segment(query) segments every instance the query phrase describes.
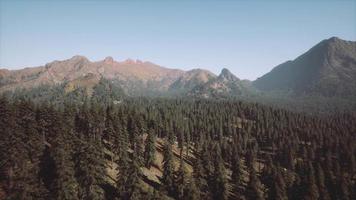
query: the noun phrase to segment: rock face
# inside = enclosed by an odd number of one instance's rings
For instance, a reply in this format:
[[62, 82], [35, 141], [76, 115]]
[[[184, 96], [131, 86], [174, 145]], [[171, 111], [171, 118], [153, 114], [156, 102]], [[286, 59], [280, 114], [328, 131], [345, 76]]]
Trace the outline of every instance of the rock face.
[[197, 87], [206, 83], [215, 78], [217, 76], [209, 71], [200, 69], [194, 69], [189, 71], [185, 73], [180, 77], [170, 86], [169, 90], [173, 93], [178, 94], [182, 93], [186, 93]]
[[254, 86], [263, 91], [277, 91], [286, 92], [299, 95], [304, 94], [308, 95], [313, 94], [325, 96], [347, 96], [356, 94], [356, 42], [350, 41], [345, 41], [335, 37], [333, 37], [321, 42], [299, 57], [292, 61], [288, 61], [275, 67], [272, 71], [259, 78], [253, 82]]
[[206, 84], [195, 87], [189, 94], [193, 96], [208, 98], [213, 97], [223, 97], [236, 96], [247, 95], [250, 91], [249, 81], [244, 80], [246, 81], [241, 80], [231, 73], [228, 69], [224, 68], [221, 72], [219, 76], [212, 79], [207, 82]]
[[124, 93], [132, 96], [179, 95], [193, 95], [203, 97], [211, 97], [219, 95], [228, 96], [243, 94], [244, 89], [244, 85], [242, 81], [236, 77], [227, 69], [223, 69], [220, 75], [217, 76], [209, 71], [201, 69], [195, 69], [188, 71], [173, 69], [169, 69], [152, 63], [129, 59], [121, 62], [117, 62], [111, 57], [106, 57], [103, 61], [93, 62], [82, 56], [75, 56], [70, 59], [59, 61], [54, 61], [43, 66], [18, 70], [0, 70], [0, 91], [14, 90], [17, 88], [34, 88], [41, 85], [50, 85], [65, 84], [63, 89], [67, 92], [75, 91], [78, 88], [84, 88], [89, 95], [93, 93], [93, 89], [99, 82], [102, 78], [110, 80], [110, 84], [116, 85], [123, 89]]
[[39, 67], [27, 68], [20, 70], [0, 70], [0, 91], [13, 90], [17, 88], [32, 88], [41, 85], [51, 85], [60, 84], [66, 82], [71, 85], [80, 86], [85, 87], [88, 82], [91, 86], [101, 78], [113, 80], [122, 86], [122, 87], [126, 92], [134, 94], [142, 92], [144, 90], [158, 92], [167, 91], [170, 85], [186, 72], [175, 69], [170, 69], [148, 62], [129, 60], [121, 62], [116, 62], [110, 57], [106, 57], [103, 61], [93, 62], [82, 56], [75, 56], [70, 59], [62, 61], [55, 61]]

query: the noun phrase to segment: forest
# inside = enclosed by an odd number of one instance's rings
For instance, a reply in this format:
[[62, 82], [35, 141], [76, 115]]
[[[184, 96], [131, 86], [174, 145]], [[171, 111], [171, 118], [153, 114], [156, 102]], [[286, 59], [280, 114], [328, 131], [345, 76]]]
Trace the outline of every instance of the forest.
[[312, 116], [276, 108], [233, 100], [208, 100], [153, 98], [125, 98], [112, 104], [102, 104], [90, 97], [81, 103], [66, 101], [62, 104], [38, 103], [25, 99], [10, 100], [5, 97], [0, 97], [0, 199], [86, 199], [90, 200], [103, 199], [270, 199], [303, 199], [318, 200], [337, 199], [350, 200], [356, 198], [355, 181], [356, 112], [338, 113], [327, 116]]

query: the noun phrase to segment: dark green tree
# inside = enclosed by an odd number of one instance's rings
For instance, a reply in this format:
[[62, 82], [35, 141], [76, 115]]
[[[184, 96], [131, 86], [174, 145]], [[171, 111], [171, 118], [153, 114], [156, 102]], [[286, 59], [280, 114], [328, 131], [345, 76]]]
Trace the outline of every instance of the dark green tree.
[[174, 165], [173, 158], [172, 145], [167, 141], [166, 141], [163, 152], [163, 171], [162, 182], [164, 190], [169, 194], [173, 194], [174, 192]]
[[221, 157], [221, 153], [219, 145], [217, 144], [215, 148], [214, 165], [214, 170], [211, 181], [212, 181], [212, 187], [211, 194], [213, 194], [213, 199], [228, 199], [228, 194], [226, 170], [225, 168], [223, 159]]
[[263, 192], [261, 188], [261, 183], [256, 174], [255, 170], [252, 168], [250, 172], [249, 179], [249, 181], [246, 188], [245, 192], [245, 196], [247, 199], [256, 200], [261, 200], [265, 199], [264, 196]]
[[78, 178], [80, 188], [79, 193], [79, 198], [82, 199], [91, 199], [89, 200], [104, 199], [104, 191], [101, 186], [104, 182], [104, 177], [106, 176], [105, 165], [105, 161], [103, 155], [103, 151], [102, 146], [98, 144], [98, 141], [92, 141], [86, 142], [82, 141], [76, 154], [77, 161], [76, 166], [76, 175]]
[[148, 169], [149, 168], [154, 164], [155, 160], [156, 147], [155, 146], [156, 141], [156, 137], [152, 131], [151, 130], [147, 137], [145, 143], [145, 148], [144, 155], [145, 165]]

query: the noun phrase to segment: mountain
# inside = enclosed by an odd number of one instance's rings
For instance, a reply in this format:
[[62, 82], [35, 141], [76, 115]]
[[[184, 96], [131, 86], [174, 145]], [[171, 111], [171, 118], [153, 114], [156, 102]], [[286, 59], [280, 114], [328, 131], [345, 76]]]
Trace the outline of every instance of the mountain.
[[132, 96], [151, 96], [170, 95], [177, 96], [186, 94], [203, 97], [230, 96], [239, 95], [246, 92], [247, 81], [243, 81], [234, 76], [229, 70], [223, 69], [219, 77], [209, 71], [201, 69], [195, 69], [187, 71], [166, 68], [149, 62], [128, 59], [122, 62], [118, 62], [109, 57], [97, 62], [92, 62], [83, 56], [75, 56], [69, 59], [61, 61], [54, 61], [43, 66], [14, 70], [1, 69], [0, 74], [0, 92], [22, 89], [33, 89], [44, 85], [53, 86], [63, 85], [64, 93], [78, 92], [79, 87], [81, 94], [85, 93], [90, 96], [95, 92], [95, 86], [99, 84], [100, 80], [105, 79], [105, 83], [120, 89], [126, 94]]
[[217, 76], [209, 71], [201, 69], [194, 69], [189, 71], [185, 73], [180, 77], [171, 85], [169, 89], [172, 93], [176, 94], [185, 93], [190, 91], [196, 87], [204, 84], [215, 78]]
[[70, 59], [62, 61], [55, 61], [39, 67], [20, 69], [22, 70], [10, 70], [2, 69], [0, 72], [0, 92], [3, 91], [14, 90], [20, 88], [32, 88], [43, 85], [53, 85], [66, 83], [66, 90], [70, 91], [77, 87], [81, 87], [88, 88], [89, 90], [103, 78], [110, 80], [114, 83], [119, 85], [129, 94], [135, 95], [144, 92], [158, 92], [167, 91], [170, 85], [182, 75], [184, 74], [184, 71], [175, 69], [170, 69], [148, 62], [143, 62], [139, 60], [133, 60], [129, 59], [122, 62], [116, 62], [110, 56], [101, 61], [93, 62], [82, 56], [75, 56]]
[[32, 89], [45, 85], [62, 87], [65, 94], [73, 92], [90, 95], [94, 93], [94, 88], [102, 79], [106, 86], [101, 88], [120, 88], [120, 93], [130, 96], [185, 96], [210, 98], [219, 97], [251, 97], [259, 99], [290, 96], [307, 97], [326, 97], [350, 99], [349, 97], [356, 96], [356, 42], [343, 40], [335, 37], [323, 41], [292, 61], [288, 61], [279, 65], [263, 76], [252, 82], [247, 80], [240, 80], [227, 69], [223, 69], [219, 76], [202, 69], [195, 69], [187, 71], [166, 68], [153, 63], [130, 59], [120, 62], [116, 61], [111, 57], [107, 57], [101, 61], [93, 62], [82, 56], [75, 56], [69, 59], [61, 61], [54, 61], [42, 66], [17, 70], [0, 69], [0, 93], [22, 89]]
[[199, 85], [192, 90], [189, 94], [192, 96], [208, 98], [213, 97], [222, 97], [237, 96], [246, 95], [251, 92], [250, 82], [245, 80], [241, 80], [231, 73], [228, 69], [224, 68], [223, 68], [219, 76], [215, 78], [212, 79], [206, 83], [202, 85]]
[[352, 41], [346, 41], [335, 37], [329, 38], [331, 39], [324, 40], [299, 57], [292, 61], [288, 61], [277, 66], [268, 73], [254, 81], [252, 85], [261, 90], [267, 92], [273, 92], [277, 91], [283, 94], [306, 95], [319, 95], [327, 97], [344, 97], [356, 95], [356, 42]]

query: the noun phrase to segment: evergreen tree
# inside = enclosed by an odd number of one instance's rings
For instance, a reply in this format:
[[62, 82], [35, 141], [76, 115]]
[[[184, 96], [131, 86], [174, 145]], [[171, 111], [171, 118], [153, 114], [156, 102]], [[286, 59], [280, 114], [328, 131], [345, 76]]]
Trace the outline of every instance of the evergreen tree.
[[199, 152], [193, 164], [193, 175], [194, 181], [198, 191], [200, 197], [201, 195], [202, 197], [202, 192], [207, 190], [208, 185], [207, 183], [205, 170], [203, 166], [202, 161], [200, 154]]
[[112, 155], [111, 154], [111, 159], [112, 165], [114, 162], [114, 155], [118, 153], [117, 150], [118, 149], [117, 146], [116, 142], [118, 141], [118, 135], [116, 131], [114, 126], [115, 122], [114, 115], [112, 108], [112, 107], [108, 106], [106, 110], [105, 125], [105, 127], [103, 133], [103, 137], [104, 141], [107, 145], [109, 151], [111, 151]]
[[264, 196], [264, 195], [261, 189], [261, 184], [257, 176], [255, 171], [254, 171], [252, 167], [252, 169], [250, 172], [249, 181], [247, 187], [246, 186], [245, 196], [247, 199], [256, 200], [261, 200], [265, 199]]
[[121, 197], [124, 199], [130, 199], [134, 200], [143, 198], [141, 196], [140, 183], [141, 171], [137, 155], [133, 155], [132, 159], [127, 170], [127, 174], [126, 182], [123, 182], [121, 183], [125, 189], [126, 190], [122, 191], [123, 196]]
[[242, 165], [240, 160], [239, 155], [237, 151], [237, 148], [234, 144], [233, 149], [233, 151], [231, 155], [231, 168], [232, 172], [231, 176], [231, 180], [233, 184], [234, 189], [233, 190], [236, 196], [238, 197], [241, 195], [241, 191], [240, 188], [243, 184], [243, 172]]
[[79, 198], [82, 199], [98, 200], [104, 198], [104, 190], [100, 187], [104, 182], [104, 178], [106, 174], [105, 169], [105, 162], [103, 159], [103, 152], [100, 145], [99, 146], [98, 141], [93, 141], [91, 142], [82, 142], [77, 152], [76, 175], [78, 178], [80, 188], [79, 193]]
[[144, 155], [145, 165], [148, 169], [149, 168], [154, 164], [155, 160], [155, 154], [156, 150], [155, 146], [156, 138], [154, 134], [155, 133], [150, 132], [147, 137], [145, 143], [145, 150]]
[[213, 183], [212, 182], [212, 187], [211, 194], [213, 194], [213, 199], [228, 199], [227, 179], [226, 174], [225, 168], [224, 166], [224, 162], [220, 156], [221, 154], [220, 148], [218, 144], [217, 144], [215, 148], [214, 165], [214, 171], [213, 176], [211, 180]]
[[184, 189], [184, 199], [189, 200], [196, 200], [201, 199], [200, 197], [200, 193], [198, 188], [197, 187], [195, 183], [195, 179], [194, 181], [193, 177], [189, 177], [188, 180], [188, 182], [185, 188]]
[[55, 190], [56, 194], [55, 195], [57, 200], [68, 199], [78, 199], [78, 195], [79, 187], [77, 182], [75, 178], [74, 165], [73, 161], [72, 163], [70, 152], [69, 149], [69, 145], [64, 142], [65, 143], [59, 143], [58, 146], [54, 152], [53, 156], [55, 160], [56, 168], [56, 173]]
[[274, 179], [272, 187], [269, 189], [271, 190], [270, 192], [269, 199], [282, 200], [287, 200], [288, 198], [287, 194], [286, 187], [283, 177], [278, 169], [274, 173]]
[[172, 147], [171, 145], [167, 140], [166, 143], [164, 147], [163, 156], [163, 170], [162, 183], [165, 191], [169, 193], [167, 194], [172, 194], [174, 191], [174, 167], [173, 158]]
[[325, 177], [324, 172], [322, 168], [319, 163], [317, 170], [317, 183], [320, 193], [320, 199], [323, 200], [330, 200], [331, 198], [325, 184]]
[[16, 114], [17, 124], [16, 131], [18, 131], [19, 136], [15, 136], [18, 143], [14, 144], [20, 149], [13, 151], [15, 152], [22, 151], [16, 159], [15, 165], [13, 169], [14, 176], [13, 180], [15, 184], [13, 185], [12, 190], [14, 195], [14, 199], [46, 199], [48, 194], [48, 190], [44, 186], [42, 181], [39, 176], [40, 176], [40, 170], [39, 166], [40, 160], [43, 154], [45, 146], [43, 142], [41, 134], [37, 130], [36, 112], [34, 106], [31, 102], [23, 100], [18, 103]]
[[307, 179], [306, 178], [307, 183], [306, 188], [306, 192], [304, 198], [310, 200], [317, 200], [319, 197], [319, 192], [318, 188], [316, 184], [314, 171], [313, 167], [311, 163], [309, 163]]
[[185, 200], [185, 189], [187, 186], [187, 178], [185, 166], [182, 157], [180, 160], [180, 165], [178, 170], [176, 173], [176, 178], [174, 183], [175, 185], [175, 191], [177, 199], [183, 200], [184, 198]]

